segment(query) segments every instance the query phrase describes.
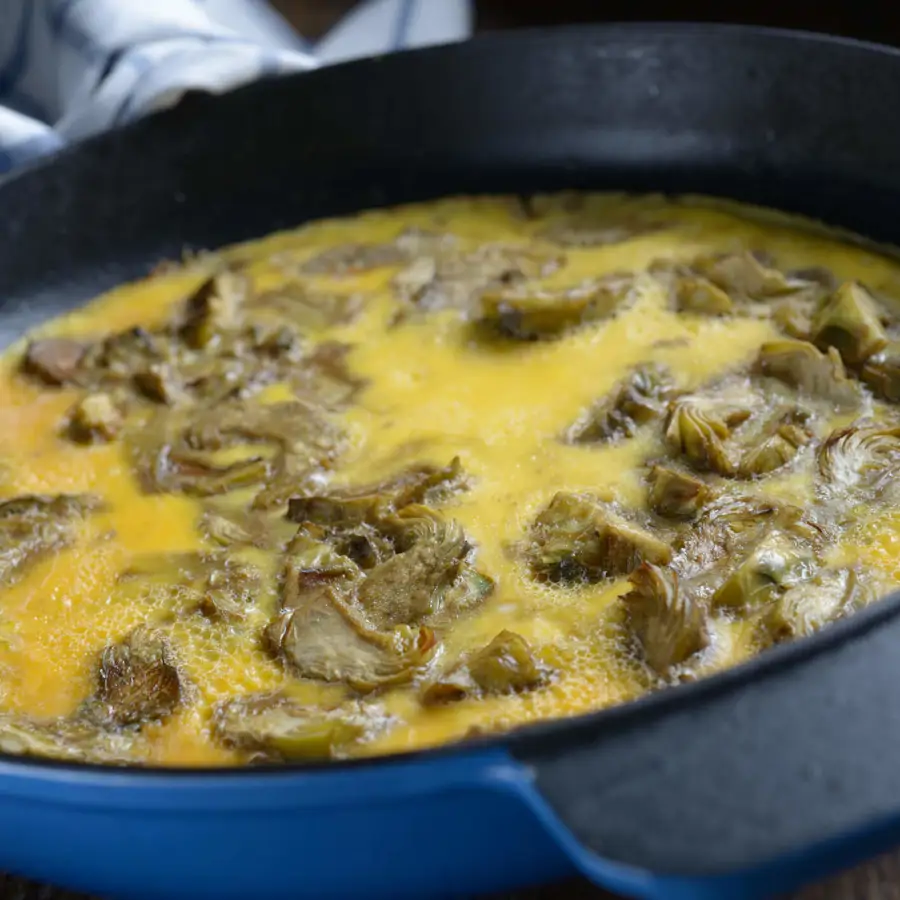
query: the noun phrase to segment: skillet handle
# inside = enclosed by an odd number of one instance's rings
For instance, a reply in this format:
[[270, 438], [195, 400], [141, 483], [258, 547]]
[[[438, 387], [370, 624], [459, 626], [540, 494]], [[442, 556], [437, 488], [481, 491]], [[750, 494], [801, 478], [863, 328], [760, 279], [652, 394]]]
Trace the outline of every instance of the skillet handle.
[[588, 719], [514, 737], [508, 750], [533, 774], [533, 805], [584, 874], [602, 885], [640, 897], [732, 897], [769, 895], [854, 863], [900, 841], [900, 597], [894, 596], [804, 642], [771, 650], [756, 661], [715, 678], [609, 712], [599, 722]]

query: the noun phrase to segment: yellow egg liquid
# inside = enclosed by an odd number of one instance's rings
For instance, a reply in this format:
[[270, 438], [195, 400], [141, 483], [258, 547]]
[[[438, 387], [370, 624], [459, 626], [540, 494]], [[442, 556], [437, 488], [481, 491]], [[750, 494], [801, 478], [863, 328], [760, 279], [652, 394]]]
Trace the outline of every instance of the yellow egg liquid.
[[[376, 696], [393, 725], [351, 751], [356, 756], [411, 750], [460, 739], [473, 729], [501, 730], [543, 718], [573, 716], [631, 700], [649, 689], [644, 666], [621, 646], [623, 580], [565, 589], [537, 583], [508, 549], [523, 537], [533, 517], [559, 490], [586, 491], [635, 509], [646, 504], [645, 461], [653, 449], [646, 435], [607, 446], [572, 446], [558, 440], [560, 433], [636, 364], [650, 360], [665, 364], [686, 389], [750, 361], [762, 342], [778, 336], [769, 320], [685, 316], [673, 312], [660, 285], [647, 275], [637, 279], [635, 303], [615, 317], [551, 341], [508, 343], [493, 349], [473, 340], [469, 323], [456, 311], [440, 311], [388, 326], [397, 307], [390, 285], [397, 268], [386, 267], [354, 276], [309, 278], [312, 287], [364, 295], [364, 308], [356, 320], [332, 329], [326, 337], [351, 345], [348, 366], [369, 383], [343, 417], [351, 442], [332, 475], [335, 484], [369, 483], [415, 461], [444, 465], [458, 455], [473, 484], [440, 509], [460, 522], [477, 550], [477, 566], [496, 581], [496, 590], [476, 612], [461, 618], [444, 636], [435, 665], [488, 642], [503, 628], [518, 632], [555, 674], [549, 685], [535, 691], [425, 707], [414, 684], [386, 689]], [[110, 597], [119, 573], [143, 555], [204, 549], [198, 501], [184, 496], [144, 494], [120, 442], [82, 447], [62, 437], [60, 423], [80, 392], [42, 387], [18, 374], [21, 345], [8, 351], [0, 378], [0, 491], [4, 496], [89, 492], [106, 500], [105, 510], [88, 518], [77, 544], [33, 566], [19, 582], [4, 590], [0, 610], [0, 708], [42, 717], [70, 714], [91, 693], [99, 651], [149, 617], [144, 604]], [[899, 265], [885, 256], [784, 221], [744, 216], [737, 207], [659, 201], [669, 227], [606, 246], [565, 248], [565, 265], [541, 283], [548, 289], [619, 271], [644, 272], [655, 259], [691, 259], [702, 253], [764, 248], [786, 269], [825, 265], [840, 279], [859, 279], [876, 290], [898, 284]], [[195, 616], [178, 619], [168, 631], [190, 689], [188, 701], [163, 723], [145, 726], [145, 761], [170, 765], [230, 764], [240, 758], [214, 741], [209, 721], [213, 704], [231, 696], [287, 687], [306, 703], [327, 702], [342, 695], [343, 687], [298, 679], [259, 645], [221, 623]], [[277, 286], [291, 277], [273, 260], [291, 253], [300, 260], [334, 244], [387, 241], [411, 226], [447, 231], [470, 243], [529, 241], [538, 226], [505, 198], [459, 198], [366, 213], [349, 219], [319, 222], [221, 252], [244, 263], [257, 291]], [[207, 275], [204, 259], [175, 270], [116, 288], [41, 333], [94, 338], [134, 325], [162, 322]], [[889, 511], [870, 523], [850, 549], [857, 557], [900, 580], [900, 514]], [[734, 664], [757, 651], [751, 628], [734, 623], [723, 664]], [[801, 500], [809, 486], [776, 475], [762, 490]], [[268, 389], [268, 400], [279, 399], [277, 386]]]

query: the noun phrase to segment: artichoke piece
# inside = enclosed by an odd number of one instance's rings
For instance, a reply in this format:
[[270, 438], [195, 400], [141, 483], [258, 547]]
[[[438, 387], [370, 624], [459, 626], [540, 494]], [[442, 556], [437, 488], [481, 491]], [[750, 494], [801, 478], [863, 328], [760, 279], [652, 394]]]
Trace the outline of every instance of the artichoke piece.
[[135, 765], [137, 754], [133, 752], [139, 738], [134, 732], [109, 731], [80, 718], [61, 718], [41, 720], [14, 713], [0, 713], [0, 752], [12, 754], [80, 762]]
[[108, 388], [132, 383], [135, 373], [145, 370], [152, 364], [164, 362], [171, 343], [167, 336], [151, 333], [139, 326], [111, 335], [86, 349], [82, 361], [83, 381], [91, 386]]
[[817, 458], [819, 475], [817, 487], [820, 495], [826, 499], [846, 503], [880, 500], [890, 503], [897, 490], [892, 491], [900, 465], [900, 427], [862, 421], [831, 433], [820, 447]]
[[201, 528], [210, 540], [222, 547], [227, 547], [245, 545], [252, 545], [256, 543], [256, 537], [251, 529], [244, 526], [244, 524], [232, 518], [213, 512], [206, 512], [201, 522]]
[[627, 574], [644, 562], [666, 564], [671, 560], [672, 552], [670, 546], [646, 530], [629, 522], [592, 495], [559, 492], [534, 521], [526, 548], [526, 555], [533, 573], [538, 579], [561, 583], [596, 582], [608, 577]]
[[203, 349], [212, 345], [226, 332], [233, 331], [239, 326], [241, 307], [250, 295], [251, 288], [249, 279], [241, 273], [225, 269], [215, 274], [202, 283], [186, 301], [184, 313], [184, 319], [179, 331], [180, 336], [188, 346], [194, 349]]
[[900, 343], [892, 342], [883, 350], [868, 359], [861, 369], [861, 378], [876, 396], [891, 403], [900, 403]]
[[[327, 464], [340, 450], [341, 433], [321, 409], [310, 403], [294, 401], [267, 405], [236, 403], [224, 404], [203, 410], [183, 412], [172, 411], [155, 417], [130, 433], [129, 443], [134, 465], [146, 491], [185, 491], [201, 497], [259, 484], [266, 484], [254, 500], [254, 506], [260, 508], [280, 504], [303, 488], [306, 480], [314, 471]], [[230, 447], [256, 444], [267, 445], [277, 451], [273, 460], [256, 457], [225, 466], [216, 465], [215, 459], [197, 451], [214, 451]]]
[[791, 462], [802, 447], [809, 443], [812, 436], [799, 425], [785, 424], [778, 427], [775, 433], [770, 435], [754, 447], [748, 448], [742, 456], [737, 473], [742, 478], [760, 477], [771, 473]]
[[21, 365], [22, 371], [50, 386], [59, 386], [78, 383], [81, 373], [81, 364], [85, 356], [86, 348], [83, 344], [75, 340], [66, 338], [49, 338], [32, 341], [28, 344]]
[[771, 265], [769, 259], [762, 254], [744, 251], [740, 252], [701, 256], [688, 265], [666, 260], [655, 261], [649, 270], [669, 282], [675, 307], [682, 310], [721, 315], [756, 304], [772, 305], [786, 298], [802, 298], [810, 300], [821, 294], [823, 288], [817, 279], [786, 274]]
[[120, 591], [131, 598], [137, 595], [146, 598], [164, 593], [186, 598], [193, 603], [199, 595], [198, 586], [202, 581], [215, 557], [193, 552], [140, 555], [135, 558], [127, 568], [122, 571], [117, 581], [117, 590], [112, 597], [117, 597]]
[[131, 389], [141, 398], [162, 402], [159, 397], [162, 386], [152, 384], [152, 376], [148, 375], [145, 384], [143, 374], [151, 371], [168, 374], [172, 372], [172, 366], [167, 364], [166, 358], [170, 353], [173, 343], [169, 337], [151, 333], [140, 327], [135, 327], [109, 336], [84, 348], [80, 369], [79, 383], [96, 391], [103, 391], [119, 395], [123, 389]]
[[702, 472], [708, 471], [727, 476], [735, 474], [735, 466], [725, 442], [730, 436], [731, 430], [726, 422], [711, 408], [705, 409], [702, 403], [692, 400], [675, 402], [670, 413], [665, 433], [665, 443], [670, 453], [683, 457], [692, 468]]
[[391, 512], [389, 504], [375, 496], [346, 501], [327, 500], [321, 503], [295, 503], [291, 513], [305, 523], [302, 530], [309, 534], [318, 529], [320, 537], [342, 558], [352, 562], [367, 574], [359, 584], [356, 599], [370, 621], [380, 628], [389, 628], [404, 624], [433, 623], [436, 618], [445, 619], [479, 603], [492, 589], [493, 583], [467, 563], [471, 547], [458, 523], [445, 520], [424, 505], [406, 504], [396, 513]]
[[118, 435], [122, 425], [122, 415], [110, 396], [104, 393], [97, 393], [86, 396], [74, 406], [69, 415], [67, 433], [72, 440], [84, 444], [107, 442], [114, 440]]
[[335, 528], [353, 528], [370, 522], [379, 518], [382, 509], [390, 510], [390, 496], [379, 494], [377, 490], [370, 493], [369, 488], [363, 488], [358, 495], [318, 495], [294, 497], [289, 500], [287, 519], [300, 525], [309, 524]]
[[569, 248], [583, 248], [605, 246], [621, 243], [652, 230], [649, 226], [645, 227], [635, 224], [632, 228], [625, 224], [599, 225], [573, 218], [568, 220], [555, 223], [539, 232], [539, 236], [548, 242]]
[[773, 528], [741, 560], [712, 596], [712, 604], [718, 608], [727, 608], [743, 614], [754, 612], [785, 591], [790, 585], [801, 581], [808, 576], [816, 564], [813, 548], [799, 537]]
[[275, 382], [291, 382], [295, 379], [303, 378], [310, 382], [310, 359], [303, 357], [303, 341], [294, 327], [287, 322], [275, 325], [247, 324], [233, 332], [222, 332], [215, 344], [204, 348], [203, 352], [186, 352], [178, 347], [172, 364], [177, 383], [184, 385], [188, 398], [208, 406], [248, 396], [263, 386]]
[[847, 282], [837, 289], [819, 308], [812, 321], [812, 341], [821, 348], [835, 347], [846, 364], [852, 366], [860, 365], [887, 346], [888, 341], [880, 321], [876, 304], [871, 294], [859, 283]]
[[414, 504], [435, 505], [466, 486], [467, 480], [459, 457], [454, 457], [448, 466], [438, 467], [428, 464], [415, 464], [386, 479], [372, 484], [350, 488], [327, 495], [316, 495], [291, 498], [288, 509], [288, 519], [299, 524], [308, 522], [326, 526], [352, 527], [366, 522], [373, 523], [391, 510], [399, 510]]
[[514, 632], [503, 630], [490, 643], [463, 662], [455, 666], [438, 680], [428, 685], [421, 695], [423, 704], [431, 704], [460, 700], [468, 696], [500, 695], [533, 690], [545, 684], [549, 676], [549, 670], [536, 659], [526, 640]]
[[287, 374], [298, 395], [309, 397], [310, 401], [329, 409], [341, 410], [351, 404], [368, 382], [351, 371], [347, 362], [347, 357], [351, 348], [347, 345], [334, 341], [327, 341], [317, 345], [311, 353], [290, 369]]
[[826, 400], [840, 409], [850, 409], [858, 406], [862, 400], [859, 386], [848, 378], [842, 360], [836, 348], [830, 346], [823, 352], [807, 341], [795, 340], [780, 340], [764, 343], [761, 347], [753, 368], [754, 373], [774, 378], [812, 397]]
[[393, 555], [396, 549], [390, 537], [366, 522], [348, 529], [341, 529], [331, 532], [328, 537], [338, 553], [349, 558], [364, 571], [371, 570], [383, 563]]
[[140, 396], [155, 403], [171, 405], [186, 399], [186, 394], [177, 373], [172, 366], [165, 363], [151, 363], [145, 369], [135, 372], [133, 376], [133, 386]]
[[392, 506], [398, 510], [410, 504], [423, 504], [430, 505], [441, 502], [467, 487], [468, 482], [459, 457], [454, 457], [447, 466], [439, 467], [427, 464], [413, 465], [380, 483], [370, 486], [367, 493], [387, 495]]
[[263, 293], [254, 298], [251, 304], [251, 310], [261, 309], [278, 314], [303, 331], [320, 331], [333, 326], [352, 322], [363, 308], [363, 297], [357, 294], [335, 294], [310, 291], [306, 286], [299, 282], [289, 282], [272, 290]]
[[793, 297], [789, 296], [773, 303], [771, 307], [773, 322], [789, 337], [805, 341], [810, 338], [812, 330], [812, 317], [815, 311], [816, 303], [814, 298], [803, 296]]
[[526, 640], [519, 635], [508, 630], [503, 630], [482, 650], [477, 653], [468, 663], [469, 673], [482, 692], [492, 694], [508, 693], [534, 689], [545, 681], [547, 673], [535, 658]]
[[393, 243], [373, 244], [350, 243], [332, 247], [312, 256], [300, 266], [300, 272], [309, 275], [344, 276], [357, 274], [376, 269], [404, 264], [409, 255], [400, 244]]
[[226, 621], [238, 621], [244, 618], [252, 606], [254, 600], [261, 592], [263, 586], [261, 573], [254, 567], [240, 562], [224, 560], [221, 564], [210, 566], [197, 608], [200, 613], [210, 619]]
[[252, 458], [225, 465], [218, 465], [211, 461], [208, 455], [193, 451], [172, 450], [160, 454], [153, 475], [155, 480], [149, 485], [155, 490], [172, 493], [183, 493], [189, 496], [204, 497], [214, 496], [232, 491], [264, 484], [269, 476], [270, 470], [268, 461], [260, 458]]
[[456, 245], [456, 238], [450, 234], [434, 232], [418, 228], [408, 228], [392, 240], [375, 243], [351, 242], [327, 248], [309, 256], [298, 264], [296, 251], [281, 252], [271, 257], [271, 262], [295, 276], [323, 276], [337, 278], [357, 275], [385, 268], [397, 267], [416, 259], [451, 252]]
[[330, 710], [305, 706], [282, 694], [272, 693], [236, 697], [217, 704], [213, 716], [213, 735], [226, 746], [252, 755], [254, 759], [288, 761], [335, 758], [345, 755], [348, 748], [365, 736], [366, 719], [359, 709], [337, 707]]
[[495, 582], [491, 577], [479, 571], [471, 563], [465, 562], [460, 567], [459, 576], [443, 597], [443, 615], [432, 616], [430, 624], [442, 624], [441, 619], [451, 614], [461, 614], [479, 606], [495, 590]]
[[810, 415], [806, 410], [788, 407], [782, 410], [776, 409], [773, 415], [761, 423], [762, 428], [745, 435], [744, 443], [745, 447], [736, 473], [739, 477], [748, 479], [765, 476], [791, 462], [801, 449], [813, 440], [814, 435], [809, 423]]
[[249, 327], [244, 336], [254, 351], [262, 357], [270, 357], [276, 360], [284, 359], [298, 361], [302, 358], [303, 341], [294, 324], [283, 323], [276, 325], [266, 325], [255, 323]]
[[790, 277], [807, 282], [808, 286], [798, 291], [767, 302], [774, 324], [789, 337], [800, 340], [807, 341], [811, 339], [812, 329], [812, 319], [823, 298], [833, 293], [838, 286], [838, 282], [830, 272], [823, 269], [812, 268], [800, 270], [790, 273]]
[[[426, 502], [434, 503], [466, 484], [459, 459], [455, 458], [448, 467], [439, 468], [425, 464], [413, 466], [384, 481], [327, 495], [292, 497], [289, 502], [287, 518], [299, 524], [322, 528], [327, 539], [339, 553], [350, 558], [363, 569], [370, 570], [389, 559], [398, 551], [411, 549], [420, 526], [432, 520], [439, 521], [435, 515], [420, 505]], [[392, 516], [394, 511], [404, 511], [408, 506], [413, 510], [411, 515]], [[416, 516], [415, 509], [422, 509], [424, 515]]]
[[595, 214], [583, 213], [570, 215], [559, 221], [554, 222], [538, 232], [538, 236], [551, 243], [568, 248], [585, 248], [615, 245], [668, 227], [663, 221], [633, 212], [629, 215], [623, 211], [618, 213]]
[[447, 523], [424, 507], [407, 507], [401, 515], [412, 513], [422, 525], [411, 546], [372, 569], [359, 588], [358, 599], [368, 618], [380, 628], [391, 628], [403, 624], [419, 623], [442, 610], [445, 596], [460, 574], [463, 562], [471, 549], [460, 526], [454, 521]]
[[649, 667], [662, 677], [668, 676], [673, 668], [681, 665], [708, 645], [709, 639], [705, 613], [701, 603], [684, 588], [676, 571], [645, 563], [630, 574], [631, 589], [622, 599], [629, 628], [639, 643], [643, 657]]
[[69, 545], [75, 537], [79, 526], [87, 514], [101, 506], [96, 498], [80, 495], [36, 496], [28, 495], [0, 502], [0, 584], [9, 585], [22, 576], [28, 568], [40, 559]]
[[310, 530], [301, 527], [286, 549], [282, 588], [282, 606], [289, 609], [306, 604], [308, 594], [321, 592], [333, 587], [334, 591], [346, 596], [351, 596], [363, 574], [353, 561], [335, 551], [333, 547]]
[[296, 534], [296, 528], [281, 517], [270, 516], [260, 512], [237, 508], [229, 503], [217, 504], [209, 502], [200, 523], [201, 529], [214, 544], [226, 548], [254, 547], [264, 549], [280, 549]]
[[869, 577], [864, 581], [857, 569], [838, 569], [823, 571], [812, 578], [794, 586], [781, 596], [772, 608], [766, 623], [774, 641], [783, 641], [808, 636], [827, 624], [864, 607], [878, 597], [879, 582]]
[[390, 507], [377, 495], [343, 498], [322, 496], [318, 497], [290, 498], [288, 518], [308, 528], [315, 527], [319, 529], [338, 553], [349, 558], [363, 570], [371, 569], [393, 555], [396, 549], [392, 535], [383, 531], [381, 527]]
[[726, 496], [707, 505], [691, 528], [682, 535], [674, 564], [684, 577], [707, 577], [714, 581], [720, 578], [722, 566], [742, 558], [772, 530], [783, 532], [800, 542], [805, 542], [815, 553], [821, 549], [828, 535], [827, 531], [799, 507], [760, 497], [730, 497]]
[[768, 264], [757, 254], [745, 251], [698, 258], [692, 266], [701, 275], [733, 297], [758, 301], [770, 299], [810, 288], [816, 283], [806, 279], [788, 276]]
[[631, 277], [627, 275], [615, 275], [574, 287], [555, 291], [489, 291], [482, 296], [479, 323], [501, 335], [515, 340], [528, 341], [558, 337], [579, 326], [610, 317], [624, 301], [631, 283]]
[[123, 641], [105, 647], [100, 657], [95, 695], [87, 704], [85, 714], [90, 719], [118, 727], [140, 726], [149, 722], [158, 722], [172, 714], [181, 702], [182, 692], [181, 680], [167, 642], [159, 635], [142, 626], [130, 633]]
[[412, 302], [419, 298], [428, 298], [430, 292], [438, 294], [441, 289], [438, 262], [434, 257], [421, 257], [414, 260], [397, 274], [392, 281], [392, 286], [395, 293], [399, 298], [408, 302]]
[[403, 626], [384, 632], [369, 627], [356, 612], [328, 586], [320, 590], [310, 592], [302, 598], [302, 605], [284, 610], [266, 630], [266, 642], [281, 655], [300, 676], [336, 683], [344, 683], [361, 692], [368, 692], [384, 686], [407, 682], [428, 660], [436, 643], [434, 632], [426, 626]]
[[164, 608], [167, 613], [199, 613], [211, 619], [233, 622], [244, 619], [260, 596], [268, 597], [273, 595], [274, 587], [255, 566], [248, 563], [234, 553], [187, 553], [183, 554], [162, 554], [139, 559], [120, 576], [112, 599]]
[[839, 282], [833, 272], [829, 268], [822, 266], [815, 265], [789, 271], [787, 274], [790, 279], [797, 280], [807, 283], [817, 285], [823, 289], [830, 292], [835, 290], [839, 286]]
[[244, 397], [275, 381], [287, 381], [302, 364], [302, 343], [296, 331], [288, 324], [273, 325], [245, 324], [242, 314], [230, 330], [220, 330], [204, 348], [191, 348], [168, 334], [172, 329], [183, 327], [176, 322], [173, 326], [165, 326], [162, 334], [154, 337], [160, 345], [159, 354], [145, 359], [136, 356], [127, 370], [127, 382], [134, 392], [153, 402], [169, 405], [192, 403], [210, 406]]
[[624, 437], [632, 437], [640, 427], [664, 415], [667, 404], [675, 392], [674, 383], [668, 371], [663, 367], [652, 363], [636, 367], [631, 374], [613, 388], [609, 395], [587, 411], [566, 431], [564, 438], [567, 443], [600, 443]]
[[346, 363], [347, 346], [334, 342], [323, 342], [304, 357], [304, 343], [295, 323], [270, 303], [249, 302], [247, 282], [243, 275], [224, 271], [205, 281], [171, 322], [151, 332], [138, 328], [115, 334], [88, 348], [80, 365], [79, 383], [96, 390], [127, 392], [140, 399], [172, 407], [199, 404], [207, 408], [244, 397], [273, 382], [286, 382], [299, 394], [332, 409], [348, 404], [365, 382], [350, 373]]
[[394, 243], [406, 254], [407, 259], [414, 260], [427, 255], [434, 256], [449, 253], [455, 249], [459, 242], [457, 237], [451, 233], [439, 232], [413, 226], [405, 229], [395, 238]]
[[242, 444], [267, 444], [279, 446], [287, 454], [309, 456], [311, 464], [329, 459], [334, 452], [338, 439], [338, 431], [321, 409], [312, 403], [299, 400], [270, 404], [233, 403], [199, 413], [190, 423], [186, 433], [186, 442], [190, 448], [205, 450], [217, 450]]
[[25, 495], [0, 501], [0, 527], [18, 522], [23, 521], [35, 528], [40, 528], [42, 518], [52, 518], [58, 521], [81, 516], [100, 507], [100, 500], [90, 495]]
[[252, 510], [267, 511], [284, 506], [292, 496], [301, 491], [310, 489], [314, 483], [318, 483], [316, 476], [321, 470], [316, 466], [311, 466], [301, 457], [292, 457], [281, 453], [276, 459], [272, 475], [264, 486], [253, 499], [251, 506]]
[[282, 611], [266, 629], [265, 637], [269, 647], [284, 658], [299, 675], [329, 682], [343, 682], [361, 691], [370, 691], [382, 686], [408, 681], [430, 656], [436, 642], [433, 631], [428, 627], [403, 625], [385, 632], [371, 627], [351, 604], [362, 577], [360, 570], [349, 558], [340, 556], [328, 544], [316, 540], [302, 529], [288, 549], [283, 580]]
[[764, 498], [725, 495], [709, 504], [703, 509], [695, 524], [680, 537], [675, 565], [683, 575], [693, 575], [709, 569], [722, 558], [726, 558], [746, 547], [771, 527], [771, 523], [778, 518], [779, 504]]
[[728, 315], [734, 312], [734, 304], [727, 292], [709, 280], [697, 277], [687, 276], [677, 279], [673, 292], [674, 305], [677, 311], [713, 316], [721, 316]]
[[485, 291], [511, 286], [547, 276], [561, 266], [561, 258], [528, 246], [488, 243], [468, 252], [450, 247], [427, 259], [423, 257], [417, 258], [409, 267], [398, 274], [393, 283], [394, 290], [400, 300], [420, 310], [455, 309], [475, 313]]
[[669, 227], [670, 223], [656, 204], [637, 197], [609, 197], [599, 198], [569, 193], [562, 195], [538, 195], [519, 199], [519, 209], [529, 219], [550, 217], [550, 222], [536, 233], [539, 238], [563, 247], [582, 248], [613, 245]]
[[696, 517], [702, 507], [712, 500], [713, 492], [710, 486], [692, 474], [662, 465], [655, 465], [651, 471], [648, 499], [651, 509], [659, 515], [667, 518], [688, 520]]

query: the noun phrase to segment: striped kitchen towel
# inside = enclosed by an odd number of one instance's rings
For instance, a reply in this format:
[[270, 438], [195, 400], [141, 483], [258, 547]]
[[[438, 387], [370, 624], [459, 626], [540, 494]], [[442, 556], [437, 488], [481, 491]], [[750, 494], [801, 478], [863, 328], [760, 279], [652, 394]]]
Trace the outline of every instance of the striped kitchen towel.
[[0, 173], [95, 132], [115, 127], [176, 102], [188, 89], [221, 92], [266, 75], [300, 71], [361, 56], [465, 39], [471, 33], [471, 0], [370, 0], [358, 4], [334, 29], [313, 45], [298, 35], [262, 0], [0, 0]]

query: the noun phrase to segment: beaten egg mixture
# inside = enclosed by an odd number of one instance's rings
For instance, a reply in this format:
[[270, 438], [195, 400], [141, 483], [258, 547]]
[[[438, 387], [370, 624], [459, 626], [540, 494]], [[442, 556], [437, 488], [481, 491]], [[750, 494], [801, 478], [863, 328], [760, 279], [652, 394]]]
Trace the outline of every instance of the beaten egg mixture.
[[[891, 298], [900, 291], [898, 262], [800, 223], [704, 201], [570, 194], [544, 197], [447, 199], [320, 222], [168, 266], [108, 293], [7, 352], [0, 377], [0, 462], [3, 470], [0, 549], [0, 747], [9, 752], [135, 764], [209, 765], [406, 751], [609, 706], [740, 662], [780, 640], [798, 637], [881, 596], [900, 578], [900, 521], [889, 489], [900, 456]], [[247, 410], [274, 409], [258, 434]]]

